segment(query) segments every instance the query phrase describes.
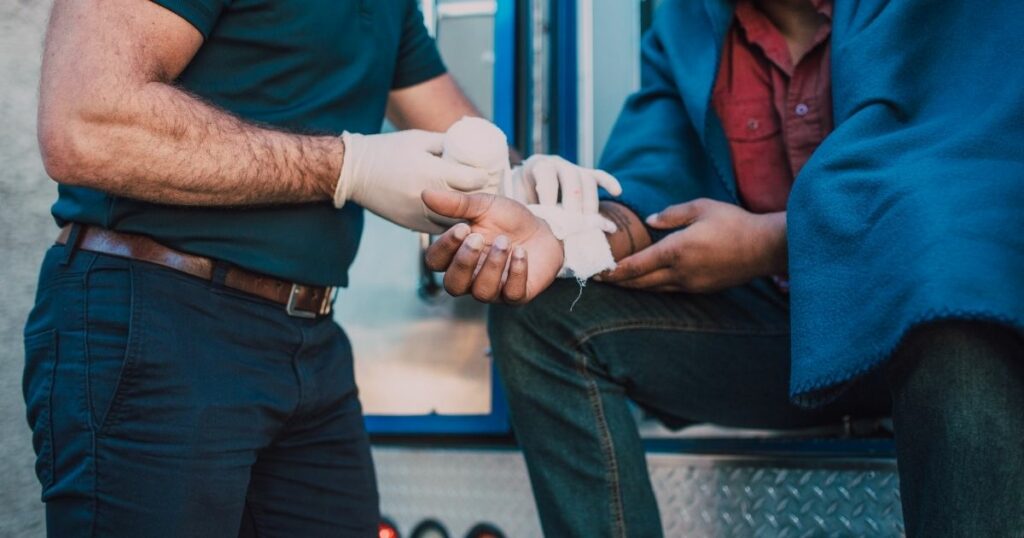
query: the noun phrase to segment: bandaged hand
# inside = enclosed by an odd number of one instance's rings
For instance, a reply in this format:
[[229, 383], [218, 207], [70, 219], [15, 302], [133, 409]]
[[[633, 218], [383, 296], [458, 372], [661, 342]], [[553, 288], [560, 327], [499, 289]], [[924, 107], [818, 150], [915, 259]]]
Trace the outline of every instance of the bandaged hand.
[[621, 185], [613, 176], [604, 171], [580, 167], [558, 156], [546, 155], [534, 155], [513, 170], [503, 187], [503, 194], [526, 205], [537, 204], [544, 206], [553, 206], [557, 204], [561, 192], [561, 205], [569, 212], [588, 214], [597, 214], [599, 201], [598, 187], [602, 187], [613, 196], [619, 196], [622, 191]]
[[470, 294], [479, 301], [490, 303], [498, 302], [521, 304], [533, 299], [553, 282], [563, 264], [563, 245], [544, 221], [536, 216], [525, 206], [505, 197], [479, 194], [469, 195], [448, 191], [431, 190], [423, 192], [423, 200], [430, 209], [440, 215], [465, 222], [456, 225], [436, 240], [427, 250], [425, 260], [427, 267], [434, 271], [445, 271], [444, 286], [449, 293], [456, 296]]
[[413, 130], [375, 135], [362, 135], [345, 132], [341, 137], [346, 148], [339, 180], [334, 196], [334, 205], [339, 208], [351, 201], [394, 223], [414, 230], [436, 234], [444, 231], [449, 226], [431, 219], [421, 198], [421, 193], [427, 189], [457, 190], [463, 192], [494, 192], [501, 186], [484, 170], [441, 159], [445, 138], [444, 134]]
[[[535, 155], [513, 169], [509, 165], [509, 150], [506, 136], [496, 125], [482, 118], [466, 117], [453, 124], [446, 134], [444, 145], [444, 158], [453, 162], [486, 170], [489, 176], [488, 188], [500, 183], [502, 195], [526, 205], [557, 206], [561, 195], [561, 206], [569, 213], [590, 215], [597, 214], [599, 201], [598, 188], [602, 187], [614, 196], [619, 196], [623, 189], [614, 177], [603, 171], [580, 167], [558, 156], [544, 155]], [[604, 228], [615, 226], [608, 222]]]

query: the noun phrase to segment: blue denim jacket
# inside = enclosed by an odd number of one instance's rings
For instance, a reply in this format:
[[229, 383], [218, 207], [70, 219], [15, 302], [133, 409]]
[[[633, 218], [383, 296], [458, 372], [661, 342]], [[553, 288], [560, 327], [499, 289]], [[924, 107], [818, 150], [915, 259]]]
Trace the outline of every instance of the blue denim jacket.
[[[939, 319], [978, 319], [1004, 323], [1024, 333], [1024, 61], [1023, 2], [1000, 0], [980, 4], [918, 0], [845, 0], [836, 2], [833, 20], [832, 67], [835, 128], [797, 177], [788, 208], [793, 344], [791, 392], [796, 401], [811, 405], [833, 398], [844, 385], [882, 364], [912, 326]], [[667, 206], [700, 197], [738, 202], [728, 145], [709, 100], [724, 38], [732, 18], [733, 4], [725, 0], [665, 0], [643, 45], [642, 88], [627, 101], [600, 164], [623, 182], [623, 202], [644, 217]]]

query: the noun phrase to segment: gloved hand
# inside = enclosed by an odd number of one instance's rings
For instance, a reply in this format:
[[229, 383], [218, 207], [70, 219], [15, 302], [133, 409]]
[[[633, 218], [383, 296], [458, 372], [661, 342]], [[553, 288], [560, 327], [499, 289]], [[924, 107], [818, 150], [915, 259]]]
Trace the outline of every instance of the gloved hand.
[[602, 187], [614, 196], [619, 196], [622, 191], [621, 185], [613, 176], [604, 171], [580, 167], [558, 156], [546, 155], [534, 155], [513, 170], [503, 189], [504, 195], [527, 205], [536, 204], [547, 206], [556, 205], [561, 190], [562, 206], [571, 213], [594, 214], [598, 212], [598, 186]]
[[448, 228], [431, 220], [420, 194], [427, 189], [455, 190], [467, 193], [492, 193], [497, 189], [497, 185], [488, 185], [489, 177], [487, 171], [443, 160], [440, 156], [443, 150], [445, 134], [414, 130], [375, 135], [362, 135], [346, 132], [342, 135], [345, 151], [339, 181], [334, 194], [334, 205], [340, 209], [349, 200], [390, 221], [413, 230], [438, 234]]

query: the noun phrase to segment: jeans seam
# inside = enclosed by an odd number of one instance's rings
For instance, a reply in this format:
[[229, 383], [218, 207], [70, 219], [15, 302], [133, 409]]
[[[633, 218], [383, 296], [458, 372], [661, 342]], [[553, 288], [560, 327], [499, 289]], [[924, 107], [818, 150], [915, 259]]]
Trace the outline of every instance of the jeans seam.
[[586, 383], [587, 391], [592, 410], [595, 416], [603, 454], [609, 468], [608, 478], [609, 486], [613, 499], [611, 510], [616, 536], [626, 538], [618, 462], [614, 450], [614, 442], [611, 437], [596, 381], [590, 373], [588, 367], [588, 357], [584, 353], [577, 351], [577, 370]]
[[773, 328], [758, 330], [746, 328], [719, 326], [706, 326], [657, 320], [634, 320], [607, 325], [601, 325], [586, 330], [574, 336], [573, 343], [576, 348], [580, 348], [593, 338], [604, 334], [626, 330], [668, 330], [684, 332], [695, 332], [730, 335], [771, 336], [785, 336], [791, 333], [790, 328]]

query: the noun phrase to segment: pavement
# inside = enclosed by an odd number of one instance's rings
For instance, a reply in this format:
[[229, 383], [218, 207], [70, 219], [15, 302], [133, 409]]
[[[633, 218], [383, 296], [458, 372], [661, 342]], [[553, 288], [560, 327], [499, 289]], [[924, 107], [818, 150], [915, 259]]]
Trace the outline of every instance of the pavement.
[[36, 142], [35, 125], [38, 79], [43, 34], [50, 6], [49, 0], [3, 0], [0, 4], [0, 342], [6, 343], [0, 347], [0, 538], [37, 538], [45, 535], [39, 485], [34, 474], [34, 458], [21, 390], [21, 375], [23, 364], [22, 328], [26, 315], [31, 307], [39, 262], [56, 231], [48, 209], [56, 194], [55, 184], [47, 178], [42, 166]]

